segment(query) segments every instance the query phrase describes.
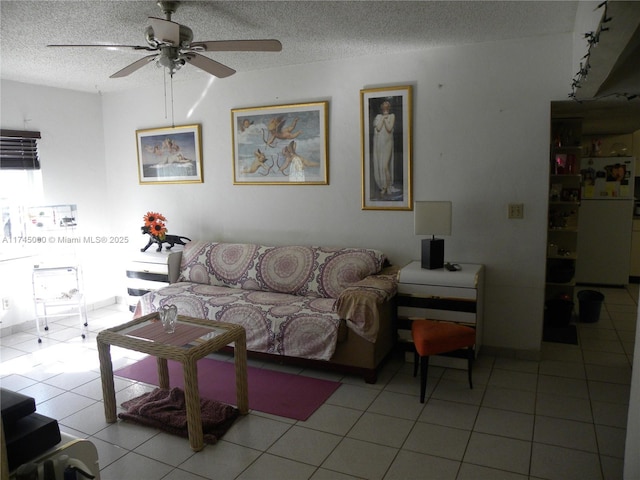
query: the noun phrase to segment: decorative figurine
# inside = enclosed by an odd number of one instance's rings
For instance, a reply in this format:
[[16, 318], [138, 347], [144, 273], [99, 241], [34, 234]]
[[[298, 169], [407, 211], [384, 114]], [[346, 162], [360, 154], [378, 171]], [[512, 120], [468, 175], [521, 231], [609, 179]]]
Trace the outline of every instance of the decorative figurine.
[[146, 246], [141, 249], [141, 252], [144, 252], [154, 243], [158, 245], [156, 251], [160, 253], [164, 242], [169, 245], [165, 247], [168, 251], [177, 244], [182, 246], [187, 243], [183, 240], [190, 241], [191, 239], [181, 236], [167, 234], [166, 219], [162, 214], [154, 212], [149, 212], [143, 217], [145, 224], [141, 228], [143, 234], [148, 234], [150, 238]]

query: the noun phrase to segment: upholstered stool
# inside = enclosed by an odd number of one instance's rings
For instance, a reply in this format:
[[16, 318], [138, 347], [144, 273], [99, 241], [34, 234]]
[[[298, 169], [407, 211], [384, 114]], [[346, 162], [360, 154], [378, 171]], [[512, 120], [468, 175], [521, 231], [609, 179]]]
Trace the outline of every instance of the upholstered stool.
[[415, 347], [414, 362], [414, 378], [417, 374], [418, 360], [419, 359], [421, 375], [420, 402], [424, 403], [425, 397], [429, 356], [467, 348], [468, 358], [468, 376], [470, 388], [473, 388], [472, 381], [472, 366], [474, 355], [475, 335], [475, 329], [470, 327], [454, 323], [429, 320], [413, 320], [412, 325], [412, 336]]

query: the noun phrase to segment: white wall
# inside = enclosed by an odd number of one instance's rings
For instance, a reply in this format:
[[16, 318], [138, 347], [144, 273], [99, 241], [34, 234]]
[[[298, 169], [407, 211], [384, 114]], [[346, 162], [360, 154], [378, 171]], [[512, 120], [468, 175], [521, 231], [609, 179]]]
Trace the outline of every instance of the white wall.
[[[36, 205], [76, 204], [78, 208], [79, 236], [98, 234], [102, 229], [109, 229], [112, 213], [107, 202], [104, 133], [102, 119], [102, 101], [100, 95], [74, 92], [68, 90], [40, 87], [3, 80], [1, 86], [2, 129], [12, 129], [40, 131], [42, 137], [38, 142], [43, 178], [44, 197], [36, 201]], [[1, 327], [33, 319], [33, 308], [30, 272], [23, 272], [17, 281], [15, 269], [33, 265], [37, 260], [24, 258], [20, 260], [0, 262], [1, 296], [10, 298], [11, 309], [0, 312]], [[74, 253], [83, 262], [88, 301], [101, 300], [114, 295], [114, 290], [105, 292], [113, 283], [109, 266], [108, 246], [82, 244], [75, 247]], [[56, 257], [70, 250], [63, 244], [50, 242], [44, 247], [35, 251], [39, 254]], [[10, 248], [5, 245], [3, 259], [11, 255]], [[16, 249], [23, 250], [21, 245], [10, 245]]]
[[[88, 245], [82, 250], [99, 265], [86, 271], [88, 290], [121, 293], [125, 286], [113, 283], [123, 278], [125, 259], [147, 242], [139, 234], [143, 213], [152, 209], [167, 215], [169, 232], [195, 238], [280, 244], [293, 243], [375, 247], [385, 251], [393, 263], [402, 264], [419, 257], [420, 238], [414, 236], [412, 211], [361, 211], [361, 144], [359, 90], [376, 86], [413, 84], [414, 92], [413, 192], [415, 200], [448, 199], [453, 202], [453, 235], [446, 239], [446, 260], [486, 264], [485, 345], [499, 348], [538, 351], [542, 327], [549, 126], [549, 101], [566, 98], [571, 70], [571, 36], [567, 35], [430, 50], [399, 55], [361, 58], [238, 74], [225, 80], [181, 82], [179, 72], [174, 81], [175, 125], [202, 124], [205, 183], [184, 185], [138, 185], [135, 129], [169, 126], [171, 121], [165, 118], [164, 95], [161, 75], [157, 87], [100, 96], [6, 82], [2, 83], [2, 128], [22, 128], [25, 117], [30, 119], [29, 128], [41, 130], [46, 199], [50, 203], [78, 203], [79, 219], [87, 234], [105, 233], [131, 237], [130, 243], [121, 247]], [[231, 108], [329, 100], [329, 186], [256, 186], [232, 185]], [[525, 203], [525, 220], [507, 220], [506, 209], [509, 202]], [[101, 262], [111, 250], [119, 254], [118, 261]]]
[[[161, 211], [168, 219], [169, 232], [199, 239], [261, 242], [275, 244], [295, 243], [374, 247], [385, 251], [395, 265], [419, 258], [420, 238], [414, 236], [412, 211], [361, 211], [361, 146], [359, 89], [379, 86], [413, 84], [414, 90], [413, 199], [453, 201], [453, 235], [446, 239], [446, 260], [487, 264], [484, 345], [537, 352], [541, 341], [545, 253], [550, 101], [566, 98], [571, 76], [571, 35], [566, 35], [432, 50], [401, 55], [361, 58], [238, 74], [223, 80], [180, 83], [178, 73], [174, 82], [175, 125], [202, 124], [205, 183], [194, 185], [138, 185], [135, 130], [172, 125], [165, 117], [162, 77], [158, 77], [158, 87], [104, 95], [105, 152], [108, 204], [114, 215], [116, 233], [135, 236], [140, 229], [142, 215], [149, 210]], [[312, 101], [329, 100], [329, 186], [249, 186], [232, 184], [231, 109]], [[507, 220], [507, 203], [525, 203], [525, 220]], [[142, 238], [131, 247], [144, 246]]]

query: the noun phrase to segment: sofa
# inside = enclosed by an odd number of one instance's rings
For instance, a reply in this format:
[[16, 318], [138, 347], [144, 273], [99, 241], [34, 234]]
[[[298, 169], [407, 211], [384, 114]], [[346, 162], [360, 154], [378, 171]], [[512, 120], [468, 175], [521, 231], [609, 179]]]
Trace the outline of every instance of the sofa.
[[358, 248], [333, 248], [297, 245], [283, 246], [194, 241], [187, 243], [182, 252], [171, 253], [169, 260], [169, 285], [148, 293], [140, 298], [134, 316], [150, 314], [165, 305], [175, 304], [180, 315], [243, 325], [247, 333], [247, 347], [250, 355], [309, 366], [318, 366], [337, 371], [362, 375], [367, 383], [376, 382], [378, 367], [392, 349], [395, 340], [393, 327], [398, 268], [390, 266], [384, 254], [378, 250]]

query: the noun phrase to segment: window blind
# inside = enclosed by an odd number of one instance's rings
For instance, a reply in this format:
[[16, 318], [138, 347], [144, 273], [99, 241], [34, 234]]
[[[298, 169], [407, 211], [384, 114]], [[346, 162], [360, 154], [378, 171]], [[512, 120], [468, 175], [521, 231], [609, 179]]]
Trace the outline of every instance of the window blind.
[[0, 170], [5, 169], [22, 169], [33, 170], [40, 169], [40, 165], [37, 148], [37, 139], [41, 138], [40, 132], [9, 130], [2, 129], [0, 132]]

